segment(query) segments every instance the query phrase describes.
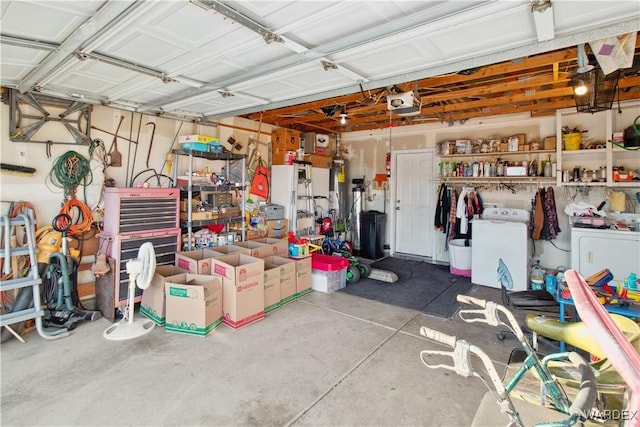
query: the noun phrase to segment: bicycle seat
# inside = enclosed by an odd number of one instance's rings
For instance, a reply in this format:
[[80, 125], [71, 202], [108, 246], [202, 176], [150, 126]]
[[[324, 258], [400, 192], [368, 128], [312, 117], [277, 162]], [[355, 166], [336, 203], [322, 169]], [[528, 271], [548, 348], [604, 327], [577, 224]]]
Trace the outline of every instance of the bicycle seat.
[[[527, 315], [525, 318], [525, 324], [530, 330], [544, 337], [562, 342], [585, 351], [600, 359], [606, 358], [606, 354], [601, 348], [595, 339], [592, 332], [586, 326], [583, 322], [564, 323], [554, 319], [547, 318], [543, 316]], [[640, 326], [630, 319], [621, 315], [611, 314], [610, 316], [622, 331], [639, 354], [640, 352]]]
[[[554, 319], [550, 319], [543, 316], [527, 315], [525, 319], [525, 324], [530, 330], [550, 339], [561, 341], [587, 352], [600, 360], [590, 364], [597, 373], [597, 388], [599, 393], [604, 393], [611, 396], [606, 398], [609, 404], [621, 407], [621, 403], [614, 395], [623, 393], [627, 386], [621, 375], [615, 369], [595, 340], [592, 333], [583, 322], [564, 323]], [[636, 351], [640, 353], [640, 326], [630, 319], [616, 314], [610, 314], [613, 320], [623, 332]], [[556, 377], [560, 383], [569, 388], [576, 389], [580, 387], [580, 383], [576, 378], [575, 369], [566, 364], [555, 362], [549, 365], [549, 369]]]

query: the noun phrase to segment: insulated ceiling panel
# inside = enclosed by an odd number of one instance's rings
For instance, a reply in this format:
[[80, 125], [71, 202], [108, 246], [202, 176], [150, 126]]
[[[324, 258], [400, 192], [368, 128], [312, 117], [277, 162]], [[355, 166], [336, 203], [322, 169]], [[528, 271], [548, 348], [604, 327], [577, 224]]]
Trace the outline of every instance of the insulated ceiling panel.
[[551, 0], [556, 38], [539, 43], [529, 0], [392, 1], [223, 1], [205, 0], [143, 1], [126, 0], [47, 2], [25, 0], [1, 1], [1, 85], [73, 98], [82, 93], [85, 102], [111, 103], [151, 114], [178, 111], [214, 119], [283, 107], [326, 98], [373, 91], [397, 84], [414, 85], [418, 79], [537, 54], [639, 29], [638, 0], [587, 1]]
[[569, 1], [562, 1], [554, 2], [554, 10], [555, 28], [558, 35], [576, 33], [576, 28], [585, 31], [603, 29], [624, 21], [636, 19], [640, 28], [640, 2], [635, 1], [603, 0], [587, 1], [579, 2], [579, 7], [575, 2]]
[[306, 63], [264, 76], [258, 77], [233, 85], [232, 88], [245, 91], [250, 90], [260, 90], [262, 94], [257, 96], [272, 98], [278, 96], [276, 88], [269, 88], [269, 85], [278, 85], [283, 91], [298, 90], [307, 93], [319, 84], [323, 86], [332, 88], [338, 86], [348, 84], [352, 81], [336, 70], [332, 68], [325, 69], [319, 61], [314, 61]]
[[50, 2], [3, 1], [2, 20], [2, 34], [9, 34], [37, 40], [45, 40], [60, 43], [75, 30], [103, 3], [99, 1], [89, 2], [54, 1]]
[[0, 74], [3, 80], [13, 81], [17, 83], [20, 79], [24, 77], [43, 60], [47, 53], [46, 51], [34, 49], [26, 49], [8, 45], [9, 46], [2, 46], [2, 62], [0, 65]]

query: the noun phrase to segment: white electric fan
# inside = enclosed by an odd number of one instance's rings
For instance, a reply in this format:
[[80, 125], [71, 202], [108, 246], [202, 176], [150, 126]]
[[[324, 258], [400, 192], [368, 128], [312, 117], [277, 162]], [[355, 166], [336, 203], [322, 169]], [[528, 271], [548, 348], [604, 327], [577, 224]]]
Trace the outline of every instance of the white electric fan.
[[109, 327], [104, 331], [103, 335], [106, 339], [113, 340], [125, 340], [139, 337], [151, 331], [155, 325], [151, 319], [134, 319], [135, 297], [135, 290], [136, 286], [142, 289], [148, 288], [154, 275], [156, 264], [156, 259], [153, 244], [149, 242], [145, 242], [139, 249], [137, 258], [129, 260], [126, 265], [126, 269], [129, 276], [128, 306], [125, 314], [126, 318], [121, 321]]

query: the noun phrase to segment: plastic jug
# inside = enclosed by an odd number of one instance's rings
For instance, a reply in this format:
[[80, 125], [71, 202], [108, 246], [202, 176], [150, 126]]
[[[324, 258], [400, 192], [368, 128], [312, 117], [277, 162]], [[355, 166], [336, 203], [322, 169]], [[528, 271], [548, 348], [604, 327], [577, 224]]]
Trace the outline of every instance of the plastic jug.
[[531, 289], [536, 290], [542, 290], [544, 287], [544, 271], [540, 265], [537, 262], [531, 269], [530, 277], [531, 285]]

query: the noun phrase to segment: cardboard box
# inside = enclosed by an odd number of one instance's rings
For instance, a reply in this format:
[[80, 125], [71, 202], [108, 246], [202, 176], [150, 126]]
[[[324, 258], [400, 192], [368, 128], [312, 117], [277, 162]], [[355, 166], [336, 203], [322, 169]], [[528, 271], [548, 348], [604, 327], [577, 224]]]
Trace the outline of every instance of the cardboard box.
[[[217, 219], [218, 215], [210, 211], [192, 211], [190, 221], [206, 221], [210, 220]], [[188, 212], [180, 212], [180, 219], [184, 221], [188, 221], [189, 217]]]
[[550, 137], [545, 137], [543, 141], [543, 149], [546, 150], [555, 150], [556, 148], [556, 136], [548, 136]]
[[304, 160], [311, 163], [315, 167], [329, 169], [332, 167], [333, 158], [329, 156], [324, 156], [316, 154], [309, 154], [304, 156]]
[[221, 253], [225, 255], [236, 253], [243, 253], [243, 251], [241, 247], [235, 245], [235, 243], [233, 244], [229, 244], [218, 246], [215, 247], [215, 251]]
[[300, 132], [295, 130], [283, 128], [277, 128], [272, 130], [271, 139], [273, 149], [280, 149], [296, 151], [300, 148]]
[[165, 282], [166, 298], [166, 320], [165, 329], [168, 331], [200, 336], [206, 336], [222, 323], [222, 307], [223, 297], [222, 281], [220, 277], [207, 275], [196, 275], [187, 273], [173, 276]]
[[241, 252], [254, 257], [260, 258], [264, 258], [268, 256], [273, 255], [273, 250], [271, 246], [265, 243], [261, 243], [256, 240], [246, 240], [248, 241], [238, 242], [233, 244], [241, 249]]
[[190, 273], [195, 274], [207, 275], [211, 274], [211, 259], [215, 257], [223, 255], [224, 253], [207, 249], [197, 249], [197, 250], [178, 252], [175, 256], [175, 266], [183, 269]]
[[148, 288], [143, 290], [139, 312], [146, 317], [152, 320], [159, 326], [163, 326], [166, 321], [166, 306], [165, 283], [173, 276], [180, 274], [187, 273], [187, 271], [181, 268], [169, 265], [161, 265], [156, 267], [152, 280]]
[[264, 312], [266, 314], [280, 307], [281, 303], [280, 286], [280, 278], [281, 274], [279, 265], [271, 263], [265, 259], [264, 276]]
[[283, 238], [287, 237], [288, 229], [288, 219], [282, 219], [278, 220], [267, 220], [265, 223], [267, 233], [267, 237], [272, 238]]
[[297, 259], [294, 259], [296, 267], [296, 299], [308, 294], [312, 291], [312, 259], [309, 255], [309, 257]]
[[253, 228], [250, 228], [246, 230], [246, 240], [254, 240], [263, 238], [267, 236], [267, 231]]
[[280, 239], [267, 237], [268, 238], [260, 238], [253, 241], [256, 242], [267, 245], [271, 248], [269, 255], [281, 256], [282, 257], [287, 257], [288, 247], [288, 240], [281, 238]]
[[212, 274], [221, 276], [223, 285], [223, 322], [228, 326], [235, 329], [251, 324], [264, 318], [264, 260], [241, 253], [233, 253], [212, 259]]
[[290, 150], [282, 148], [272, 148], [272, 152], [271, 161], [272, 165], [283, 165], [292, 164], [293, 160], [295, 160], [297, 156], [297, 152], [293, 150]]
[[[184, 199], [180, 200], [180, 211], [183, 212], [187, 212], [188, 210], [188, 206], [187, 199]], [[192, 212], [195, 212], [197, 206], [200, 201], [200, 197], [194, 197], [192, 200]]]
[[516, 134], [509, 137], [508, 137], [507, 141], [508, 147], [508, 151], [523, 151], [523, 148], [526, 143], [526, 135], [524, 134]]
[[267, 264], [278, 266], [279, 270], [280, 296], [280, 305], [287, 303], [296, 299], [296, 266], [295, 261], [289, 258], [278, 256], [265, 257], [265, 270]]

